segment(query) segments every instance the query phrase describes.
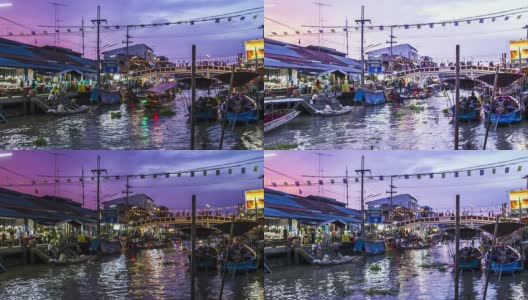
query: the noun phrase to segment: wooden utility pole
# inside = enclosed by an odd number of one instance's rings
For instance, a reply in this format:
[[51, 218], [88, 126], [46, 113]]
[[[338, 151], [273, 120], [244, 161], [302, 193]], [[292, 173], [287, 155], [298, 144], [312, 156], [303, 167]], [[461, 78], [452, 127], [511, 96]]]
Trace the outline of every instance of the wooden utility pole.
[[104, 22], [106, 25], [107, 21], [106, 19], [101, 19], [100, 16], [100, 5], [98, 5], [97, 10], [97, 19], [91, 20], [92, 23], [97, 24], [97, 88], [99, 88], [100, 90], [101, 84], [100, 80], [101, 70], [100, 49], [100, 24]]
[[192, 51], [191, 82], [191, 98], [190, 121], [191, 130], [190, 145], [190, 150], [194, 150], [195, 144], [195, 129], [194, 110], [194, 106], [196, 95], [196, 45], [192, 44]]
[[454, 267], [455, 273], [455, 300], [459, 300], [459, 280], [460, 272], [459, 268], [460, 256], [460, 248], [459, 250], [460, 244], [460, 195], [456, 195], [456, 214], [455, 241], [455, 269]]
[[346, 17], [345, 29], [346, 41], [346, 49], [347, 57], [349, 57], [349, 36], [348, 21], [348, 17]]
[[229, 241], [228, 242], [225, 253], [225, 260], [224, 265], [222, 269], [222, 278], [220, 291], [218, 300], [222, 300], [224, 287], [225, 281], [225, 277], [227, 266], [227, 258], [229, 253], [229, 249], [231, 248], [234, 235], [236, 217], [237, 216], [233, 215], [232, 221], [230, 229]]
[[82, 194], [82, 206], [84, 209], [85, 205], [85, 193], [84, 176], [84, 168], [82, 168], [81, 174], [81, 178]]
[[126, 34], [125, 41], [122, 41], [123, 44], [126, 44], [126, 48], [125, 67], [128, 74], [128, 67], [129, 49], [129, 45], [134, 42], [130, 41], [131, 36], [129, 34], [129, 30], [130, 26], [127, 25], [126, 28]]
[[191, 299], [195, 299], [195, 282], [196, 262], [196, 255], [195, 251], [196, 239], [196, 195], [192, 195], [192, 204], [191, 237]]
[[[483, 300], [485, 300], [487, 295], [487, 291], [489, 283], [489, 279], [491, 267], [491, 262], [490, 262], [486, 264], [486, 277], [484, 290], [483, 295]], [[491, 253], [493, 253], [495, 245], [496, 245], [497, 238], [496, 238], [498, 231], [498, 226], [500, 218], [500, 216], [497, 216], [495, 225], [493, 238], [492, 245], [490, 252]]]
[[100, 163], [101, 159], [99, 155], [97, 158], [97, 169], [90, 170], [93, 174], [97, 174], [97, 226], [97, 236], [99, 243], [98, 247], [100, 250], [101, 240], [101, 227], [100, 229], [101, 221], [100, 198], [100, 176], [102, 172], [107, 173], [107, 169], [101, 169]]
[[361, 159], [361, 169], [355, 171], [357, 174], [361, 174], [361, 238], [364, 238], [365, 217], [364, 202], [364, 174], [367, 173], [371, 173], [370, 169], [365, 169], [364, 164], [364, 156], [362, 156]]
[[460, 84], [460, 45], [456, 45], [456, 70], [455, 93], [455, 119], [454, 117], [455, 133], [454, 150], [458, 150], [459, 148], [459, 118], [460, 112], [459, 112]]
[[82, 43], [82, 57], [86, 56], [85, 55], [85, 41], [84, 24], [84, 17], [82, 17], [81, 27]]
[[346, 168], [345, 177], [346, 193], [347, 208], [348, 206], [349, 208], [349, 191], [348, 174], [348, 165]]
[[521, 179], [526, 179], [527, 183], [526, 181], [526, 189], [528, 189], [528, 175], [526, 175]]
[[389, 194], [390, 194], [390, 204], [392, 207], [393, 203], [393, 195], [397, 193], [397, 192], [392, 189], [396, 188], [393, 184], [393, 180], [394, 176], [391, 176], [390, 191], [385, 192]]
[[364, 25], [366, 22], [371, 23], [371, 19], [365, 19], [364, 16], [364, 6], [362, 6], [361, 9], [361, 19], [357, 20], [355, 20], [356, 23], [360, 23], [361, 25], [361, 71], [362, 69], [361, 78], [361, 87], [363, 90], [364, 86], [364, 78], [365, 70], [364, 51]]
[[128, 218], [129, 216], [129, 210], [128, 212], [129, 204], [129, 196], [132, 192], [130, 191], [129, 178], [132, 176], [128, 175], [127, 174], [126, 181], [126, 185], [124, 193], [126, 194], [125, 211], [125, 217], [128, 223], [129, 219]]

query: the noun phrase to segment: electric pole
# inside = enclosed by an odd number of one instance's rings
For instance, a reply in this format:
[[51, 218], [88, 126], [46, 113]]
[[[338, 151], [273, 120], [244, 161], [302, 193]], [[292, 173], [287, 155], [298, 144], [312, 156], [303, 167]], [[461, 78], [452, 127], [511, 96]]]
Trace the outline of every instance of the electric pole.
[[[92, 23], [97, 24], [97, 88], [101, 89], [100, 88], [101, 84], [100, 79], [101, 71], [100, 50], [100, 24], [104, 22], [106, 25], [107, 21], [106, 19], [101, 19], [100, 16], [100, 5], [98, 5], [97, 10], [97, 19], [93, 20], [91, 20]], [[98, 228], [99, 230], [99, 226], [98, 224]]]
[[[361, 25], [361, 71], [362, 69], [361, 78], [361, 88], [364, 89], [364, 77], [365, 71], [364, 50], [364, 25], [366, 22], [371, 23], [371, 19], [365, 19], [364, 16], [364, 6], [362, 6], [361, 9], [361, 19], [359, 20], [355, 20], [356, 23], [360, 23]], [[363, 229], [364, 223], [362, 223], [362, 232], [363, 234]]]
[[101, 169], [100, 162], [101, 160], [99, 155], [97, 158], [97, 169], [90, 170], [93, 174], [97, 174], [97, 226], [97, 237], [99, 241], [99, 247], [98, 251], [100, 249], [101, 241], [101, 227], [100, 229], [101, 221], [100, 198], [100, 176], [102, 172], [107, 173], [107, 169]]
[[528, 25], [527, 25], [522, 28], [527, 30], [527, 34], [526, 39], [528, 39]]
[[84, 25], [84, 17], [82, 17], [81, 27], [82, 43], [82, 57], [86, 56], [85, 55], [85, 42]]
[[81, 173], [81, 178], [82, 194], [82, 206], [84, 209], [85, 205], [85, 194], [84, 177], [84, 168], [83, 166]]
[[126, 29], [126, 40], [121, 43], [127, 44], [126, 45], [126, 54], [125, 67], [128, 74], [128, 66], [129, 48], [129, 44], [134, 43], [128, 39], [132, 38], [131, 37], [129, 34], [129, 27], [131, 26], [127, 26]]
[[528, 175], [525, 176], [521, 179], [526, 179], [527, 181], [526, 189], [528, 189]]
[[393, 176], [391, 176], [390, 191], [385, 192], [388, 194], [390, 194], [390, 204], [392, 207], [393, 203], [393, 195], [397, 193], [397, 192], [392, 189], [396, 188], [393, 184]]
[[346, 39], [346, 43], [347, 57], [349, 57], [349, 40], [348, 23], [348, 17], [346, 17], [345, 30]]
[[346, 192], [347, 208], [349, 205], [349, 193], [348, 176], [348, 165], [346, 168], [345, 177]]
[[393, 34], [393, 28], [391, 25], [390, 31], [391, 29], [390, 37], [390, 41], [386, 41], [387, 44], [390, 44], [390, 54], [392, 57], [393, 53], [393, 44], [396, 44], [397, 42], [393, 40], [396, 38]]
[[128, 218], [129, 197], [129, 195], [133, 192], [129, 190], [130, 188], [129, 181], [130, 175], [127, 175], [126, 180], [126, 189], [122, 193], [126, 194], [125, 214], [125, 215], [127, 222], [129, 221]]
[[358, 174], [361, 174], [361, 238], [364, 238], [365, 214], [364, 207], [364, 174], [367, 173], [371, 173], [370, 169], [365, 169], [364, 164], [364, 156], [362, 156], [361, 159], [361, 169], [354, 171]]

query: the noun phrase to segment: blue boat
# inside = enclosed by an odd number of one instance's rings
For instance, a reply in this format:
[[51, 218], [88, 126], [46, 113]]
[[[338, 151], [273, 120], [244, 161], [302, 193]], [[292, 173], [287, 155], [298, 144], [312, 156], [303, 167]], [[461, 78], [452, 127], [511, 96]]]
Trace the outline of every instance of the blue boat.
[[385, 242], [382, 240], [369, 240], [359, 239], [355, 242], [354, 246], [354, 250], [358, 252], [364, 252], [365, 254], [372, 255], [376, 255], [381, 254], [385, 252]]
[[[196, 250], [195, 259], [196, 259], [195, 263], [198, 270], [213, 270], [217, 268], [218, 254], [217, 250], [212, 247], [200, 247]], [[187, 257], [190, 265], [192, 259], [190, 254]]]
[[254, 271], [258, 269], [258, 263], [256, 258], [253, 258], [248, 260], [240, 262], [228, 261], [226, 267], [229, 272], [234, 273], [243, 273], [251, 271]]
[[[491, 108], [491, 122], [498, 125], [515, 123], [521, 121], [522, 117], [521, 108], [518, 100], [510, 96], [503, 95], [497, 97], [492, 101]], [[490, 105], [487, 105], [485, 109], [485, 118], [486, 122], [490, 122]], [[501, 113], [497, 113], [498, 110]]]
[[240, 113], [227, 112], [227, 116], [226, 117], [229, 122], [243, 122], [241, 123], [254, 122], [258, 120], [258, 118], [257, 111], [254, 109], [249, 111]]
[[382, 104], [386, 102], [385, 95], [384, 91], [375, 91], [371, 92], [365, 91], [362, 89], [358, 89], [355, 94], [354, 99], [355, 103], [362, 103], [365, 105], [377, 105]]
[[121, 96], [119, 92], [120, 91], [109, 91], [101, 90], [100, 93], [101, 104], [104, 105], [108, 105], [117, 104], [121, 103]]
[[[481, 119], [481, 115], [482, 107], [478, 107], [480, 108], [475, 108], [470, 111], [465, 113], [463, 112], [459, 112], [459, 121], [477, 121]], [[451, 108], [452, 115], [453, 121], [455, 118], [455, 113], [456, 115], [455, 108], [454, 104]]]
[[487, 254], [486, 259], [487, 263], [490, 263], [490, 270], [495, 272], [504, 273], [512, 273], [523, 270], [521, 258], [520, 254], [516, 250], [509, 246], [505, 245], [499, 245], [494, 247], [492, 253], [491, 251]]
[[459, 260], [459, 266], [458, 264], [459, 269], [463, 271], [476, 270], [480, 270], [481, 266], [482, 253], [481, 252], [478, 248], [472, 247], [465, 247], [460, 250], [461, 256]]

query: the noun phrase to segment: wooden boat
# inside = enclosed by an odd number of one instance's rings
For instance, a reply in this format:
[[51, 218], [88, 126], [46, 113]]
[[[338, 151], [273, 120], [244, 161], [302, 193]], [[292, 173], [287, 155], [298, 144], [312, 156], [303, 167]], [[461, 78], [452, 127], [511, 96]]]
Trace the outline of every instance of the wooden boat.
[[[476, 107], [472, 108], [465, 112], [461, 111], [459, 113], [459, 121], [477, 121], [481, 120], [481, 114], [483, 107], [479, 106], [480, 107]], [[455, 108], [454, 104], [451, 108], [452, 116], [453, 120], [455, 117], [455, 113], [456, 115]]]
[[144, 108], [149, 109], [159, 109], [163, 108], [168, 107], [175, 101], [175, 96], [174, 89], [178, 84], [175, 82], [163, 82], [147, 90], [147, 95], [146, 99], [141, 101]]
[[265, 111], [264, 116], [264, 133], [271, 131], [280, 127], [291, 121], [302, 112], [296, 108], [305, 103], [303, 99], [297, 98], [286, 98], [282, 99], [265, 99], [264, 102]]
[[496, 97], [492, 102], [490, 107], [489, 103], [484, 109], [486, 122], [490, 122], [490, 114], [491, 116], [491, 122], [498, 125], [505, 124], [509, 124], [519, 122], [523, 119], [522, 118], [521, 107], [518, 100], [510, 96], [506, 95]]
[[[218, 253], [216, 249], [212, 247], [200, 246], [195, 250], [196, 268], [199, 270], [213, 270], [217, 268], [218, 257]], [[190, 253], [187, 253], [188, 263], [191, 264], [191, 257]]]
[[495, 272], [504, 273], [512, 273], [523, 270], [522, 265], [521, 256], [516, 250], [509, 246], [505, 245], [498, 245], [493, 248], [486, 256], [486, 260], [490, 265], [490, 270]]
[[[219, 105], [218, 100], [214, 97], [199, 97], [197, 101], [196, 101], [194, 105], [193, 116], [195, 120], [205, 121], [210, 120], [216, 120], [218, 115], [218, 109]], [[191, 113], [191, 108], [189, 104], [188, 109], [189, 113]]]
[[[233, 95], [227, 102], [227, 107], [226, 118], [230, 123], [235, 122], [235, 123], [239, 122], [243, 123], [254, 122], [258, 120], [258, 117], [256, 107], [256, 101], [245, 95]], [[226, 103], [224, 103], [225, 108]]]
[[60, 116], [64, 115], [68, 115], [75, 114], [83, 113], [89, 110], [89, 107], [85, 105], [83, 105], [75, 109], [68, 109], [63, 111], [59, 111], [54, 109], [50, 109], [47, 113]]
[[464, 271], [469, 270], [480, 270], [481, 266], [482, 255], [481, 251], [477, 248], [469, 246], [467, 247], [463, 247], [460, 251], [460, 255], [459, 262], [458, 266], [460, 270]]
[[87, 261], [91, 259], [93, 257], [89, 256], [82, 255], [76, 258], [66, 258], [65, 260], [51, 259], [48, 262], [56, 265], [69, 265], [82, 263]]
[[320, 260], [317, 259], [312, 262], [312, 264], [319, 265], [336, 265], [348, 263], [354, 260], [352, 256], [344, 256], [338, 259], [333, 259], [326, 257]]
[[343, 106], [341, 110], [327, 109], [328, 105], [324, 110], [321, 110], [317, 111], [317, 114], [323, 116], [327, 117], [330, 116], [334, 116], [341, 115], [349, 113], [353, 110], [353, 108], [349, 106]]
[[258, 262], [256, 256], [255, 251], [249, 247], [245, 245], [239, 243], [232, 245], [228, 252], [226, 267], [228, 271], [233, 273], [255, 271], [258, 267]]

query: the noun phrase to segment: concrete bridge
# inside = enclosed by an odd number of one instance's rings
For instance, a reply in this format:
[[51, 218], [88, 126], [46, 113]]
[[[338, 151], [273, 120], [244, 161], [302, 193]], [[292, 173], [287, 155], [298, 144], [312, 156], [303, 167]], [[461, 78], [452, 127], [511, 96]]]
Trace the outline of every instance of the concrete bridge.
[[[170, 217], [158, 217], [145, 219], [134, 222], [129, 226], [136, 227], [140, 227], [162, 225], [191, 225], [192, 221], [192, 216], [172, 216]], [[206, 226], [232, 222], [234, 217], [230, 216], [212, 216], [207, 215], [205, 216], [196, 216], [196, 224], [202, 226]], [[255, 220], [251, 219], [236, 217], [234, 221], [241, 222], [255, 222]]]
[[[442, 74], [455, 75], [456, 71], [456, 66], [446, 66], [444, 67], [423, 67], [404, 71], [400, 71], [393, 75], [393, 77], [400, 78], [405, 78], [417, 76], [426, 76], [437, 75]], [[496, 67], [482, 66], [460, 66], [460, 74], [470, 77], [478, 76], [488, 74], [494, 74], [496, 71]], [[518, 69], [506, 68], [499, 68], [499, 73], [514, 73], [518, 72]]]
[[[445, 216], [443, 217], [432, 217], [420, 218], [397, 222], [394, 226], [399, 228], [406, 227], [411, 227], [415, 225], [444, 225], [442, 224], [451, 225], [455, 225], [456, 221], [456, 216]], [[480, 216], [460, 216], [460, 225], [482, 225], [494, 223], [496, 222], [496, 217]], [[499, 222], [518, 222], [518, 219], [500, 218]]]
[[[175, 66], [173, 67], [163, 67], [155, 68], [133, 72], [131, 76], [134, 78], [138, 78], [151, 76], [168, 75], [182, 75], [191, 76], [192, 70], [191, 66]], [[196, 66], [196, 75], [204, 77], [209, 78], [213, 75], [223, 74], [232, 71], [232, 66]], [[254, 72], [254, 69], [250, 69], [238, 67], [234, 67], [236, 72]]]

